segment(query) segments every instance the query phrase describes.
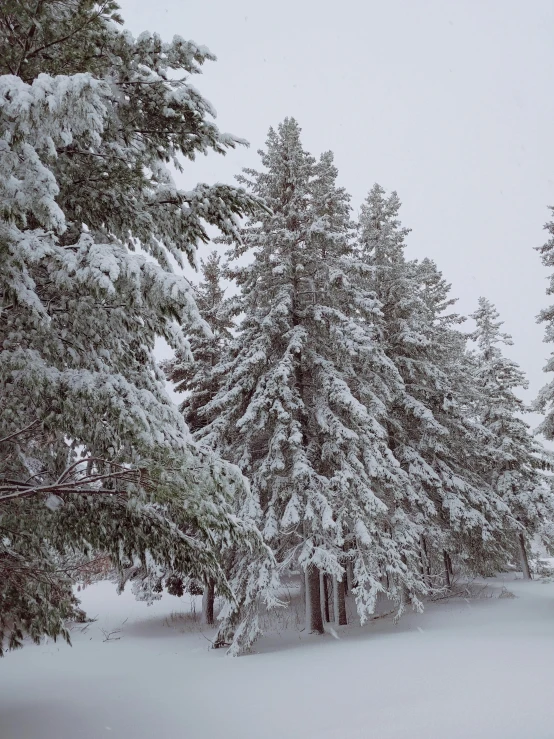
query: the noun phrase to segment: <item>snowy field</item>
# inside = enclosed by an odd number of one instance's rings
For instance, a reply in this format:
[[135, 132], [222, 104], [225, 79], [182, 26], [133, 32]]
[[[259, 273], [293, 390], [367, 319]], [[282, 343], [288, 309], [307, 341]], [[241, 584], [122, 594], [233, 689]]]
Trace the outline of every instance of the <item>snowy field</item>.
[[226, 657], [222, 651], [209, 651], [210, 631], [201, 632], [188, 596], [181, 599], [168, 596], [148, 609], [128, 592], [118, 597], [110, 583], [98, 583], [82, 592], [83, 605], [97, 622], [73, 628], [73, 648], [51, 642], [38, 646], [30, 645], [0, 661], [0, 738], [7, 739], [248, 739], [552, 739], [554, 735], [554, 582], [524, 582], [507, 576], [491, 580], [478, 597], [431, 603], [423, 615], [409, 614], [395, 627], [389, 616], [362, 627], [348, 626], [337, 635], [308, 636], [283, 617], [283, 633], [260, 640], [255, 654], [236, 659]]

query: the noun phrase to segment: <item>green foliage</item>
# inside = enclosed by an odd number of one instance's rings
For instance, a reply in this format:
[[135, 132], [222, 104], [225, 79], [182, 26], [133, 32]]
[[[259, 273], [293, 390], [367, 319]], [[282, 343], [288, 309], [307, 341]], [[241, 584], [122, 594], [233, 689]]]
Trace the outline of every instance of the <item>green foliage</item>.
[[189, 282], [173, 272], [171, 261], [195, 263], [197, 245], [207, 241], [207, 225], [216, 226], [231, 240], [238, 237], [236, 218], [254, 212], [259, 203], [241, 189], [201, 184], [189, 192], [176, 188], [169, 169], [210, 150], [220, 153], [243, 142], [216, 129], [212, 109], [188, 80], [213, 54], [176, 36], [169, 44], [149, 32], [135, 39], [120, 26], [116, 4], [72, 0], [3, 3], [0, 14], [0, 392], [3, 404], [0, 431], [0, 596], [2, 607], [0, 645], [16, 646], [24, 635], [66, 635], [64, 620], [75, 614], [70, 559], [76, 556], [91, 557], [95, 551], [110, 553], [121, 586], [131, 578], [139, 595], [153, 598], [152, 582], [176, 583], [176, 577], [213, 577], [220, 592], [234, 599], [220, 566], [217, 546], [262, 545], [253, 525], [236, 517], [233, 498], [245, 483], [237, 469], [198, 449], [164, 389], [164, 376], [152, 357], [156, 337], [164, 337], [177, 351], [189, 352], [178, 326], [202, 327]]

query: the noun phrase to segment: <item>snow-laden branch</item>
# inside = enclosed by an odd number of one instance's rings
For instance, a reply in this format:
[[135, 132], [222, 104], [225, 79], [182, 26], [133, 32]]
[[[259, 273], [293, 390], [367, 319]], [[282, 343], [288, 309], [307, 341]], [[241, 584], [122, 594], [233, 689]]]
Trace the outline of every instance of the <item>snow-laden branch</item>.
[[[0, 480], [0, 504], [11, 500], [30, 497], [41, 494], [60, 495], [66, 494], [91, 495], [103, 495], [126, 494], [128, 490], [115, 487], [106, 487], [107, 481], [118, 481], [139, 486], [144, 489], [151, 489], [153, 485], [149, 482], [147, 470], [129, 468], [109, 460], [96, 457], [86, 457], [72, 464], [54, 482], [36, 484], [35, 482], [6, 479]], [[101, 467], [107, 468], [107, 472], [98, 472]], [[89, 471], [94, 464], [95, 472]]]
[[32, 428], [37, 425], [39, 419], [35, 419], [35, 420], [23, 428], [4, 437], [0, 439], [0, 444], [10, 441], [30, 430]]

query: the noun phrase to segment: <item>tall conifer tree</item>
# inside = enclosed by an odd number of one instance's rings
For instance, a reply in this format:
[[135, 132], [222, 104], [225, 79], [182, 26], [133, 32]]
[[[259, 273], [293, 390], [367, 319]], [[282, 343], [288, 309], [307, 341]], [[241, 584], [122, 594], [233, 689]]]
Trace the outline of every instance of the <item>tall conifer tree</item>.
[[[177, 392], [185, 393], [180, 409], [193, 436], [199, 432], [210, 420], [206, 415], [199, 414], [199, 410], [214, 398], [218, 389], [218, 379], [214, 374], [214, 368], [221, 362], [232, 338], [233, 316], [236, 311], [237, 300], [225, 298], [225, 290], [222, 284], [223, 276], [220, 257], [214, 250], [201, 265], [203, 279], [195, 289], [195, 299], [201, 317], [206, 323], [192, 328], [187, 337], [191, 352], [179, 352], [175, 358], [164, 366], [169, 381], [174, 383]], [[208, 626], [215, 623], [214, 614], [215, 584], [213, 578], [208, 578], [204, 584], [203, 607], [203, 620]]]
[[410, 262], [404, 257], [405, 239], [410, 230], [402, 227], [398, 217], [400, 205], [396, 192], [388, 196], [379, 185], [374, 185], [361, 209], [359, 228], [359, 255], [369, 269], [367, 279], [382, 307], [379, 324], [385, 353], [402, 378], [402, 383], [388, 405], [386, 417], [389, 445], [409, 481], [405, 494], [399, 503], [420, 531], [421, 570], [428, 586], [432, 586], [440, 572], [442, 582], [450, 580], [449, 563], [452, 549], [464, 560], [487, 559], [488, 547], [478, 543], [491, 538], [503, 525], [502, 511], [507, 512], [506, 507], [490, 488], [479, 471], [479, 460], [485, 458], [482, 447], [486, 432], [469, 414], [472, 383], [470, 368], [465, 355], [465, 336], [456, 328], [462, 319], [447, 311], [454, 302], [449, 296], [449, 288], [432, 262]]
[[356, 583], [354, 593], [362, 620], [373, 611], [377, 594], [384, 590], [403, 607], [406, 594], [416, 602], [415, 593], [421, 584], [417, 566], [419, 547], [417, 533], [395, 500], [407, 482], [388, 447], [384, 426], [385, 400], [392, 392], [386, 384], [402, 382], [383, 353], [373, 324], [380, 308], [373, 295], [359, 286], [352, 250], [349, 197], [336, 183], [337, 172], [329, 152], [317, 162], [301, 148], [299, 124], [287, 118], [276, 131], [270, 130], [262, 160], [265, 171], [247, 170], [241, 181], [270, 206], [272, 212], [249, 222], [242, 232], [243, 249], [254, 248], [254, 262], [235, 274], [243, 292], [244, 317], [232, 357], [219, 370], [227, 382], [206, 412], [220, 414], [204, 431], [204, 440], [238, 463], [250, 480], [260, 504], [264, 535], [274, 548], [282, 568], [298, 563], [308, 574], [308, 602], [312, 631], [322, 631], [319, 586], [319, 571], [343, 579], [346, 559], [352, 561]]
[[[537, 430], [548, 440], [554, 440], [554, 380], [552, 380], [541, 389], [535, 402], [535, 409], [545, 414], [545, 417]], [[541, 257], [542, 264], [551, 270], [547, 292], [548, 296], [554, 294], [554, 218], [545, 224], [544, 228], [548, 232], [549, 237], [545, 244], [536, 248]], [[537, 317], [537, 322], [545, 324], [545, 331], [544, 342], [549, 343], [554, 343], [554, 304], [541, 311]], [[543, 369], [547, 373], [554, 373], [554, 351]], [[549, 208], [554, 217], [554, 205]]]
[[477, 311], [471, 315], [477, 326], [471, 337], [476, 344], [474, 380], [479, 391], [479, 401], [476, 411], [482, 424], [490, 434], [488, 441], [490, 456], [487, 476], [489, 482], [508, 506], [520, 527], [516, 530], [508, 528], [502, 532], [505, 537], [512, 535], [518, 551], [524, 578], [531, 579], [526, 543], [536, 533], [543, 530], [543, 522], [553, 519], [552, 496], [551, 489], [537, 463], [543, 453], [541, 445], [530, 433], [529, 427], [521, 417], [528, 409], [515, 392], [528, 386], [524, 373], [516, 363], [503, 355], [501, 345], [509, 346], [513, 344], [511, 336], [501, 331], [502, 322], [496, 309], [490, 301], [481, 296]]
[[22, 1], [2, 3], [0, 18], [0, 398], [0, 646], [17, 646], [26, 632], [37, 641], [43, 634], [68, 636], [63, 620], [75, 613], [71, 567], [60, 564], [59, 556], [96, 549], [109, 553], [123, 581], [130, 576], [145, 584], [145, 597], [154, 597], [151, 584], [162, 564], [166, 572], [215, 577], [231, 597], [213, 539], [255, 543], [255, 530], [236, 517], [232, 502], [245, 482], [236, 469], [196, 447], [182, 418], [166, 396], [163, 376], [152, 355], [156, 336], [162, 336], [178, 350], [187, 351], [177, 324], [193, 326], [201, 322], [187, 281], [173, 272], [170, 260], [194, 262], [198, 244], [207, 241], [206, 222], [233, 238], [238, 235], [235, 217], [253, 211], [253, 198], [235, 187], [203, 185], [184, 192], [175, 185], [168, 164], [182, 169], [182, 160], [210, 150], [221, 153], [241, 142], [220, 132], [211, 120], [214, 111], [189, 80], [213, 54], [177, 36], [168, 44], [154, 34], [133, 35], [120, 29], [117, 5], [110, 1], [99, 6], [91, 0]]

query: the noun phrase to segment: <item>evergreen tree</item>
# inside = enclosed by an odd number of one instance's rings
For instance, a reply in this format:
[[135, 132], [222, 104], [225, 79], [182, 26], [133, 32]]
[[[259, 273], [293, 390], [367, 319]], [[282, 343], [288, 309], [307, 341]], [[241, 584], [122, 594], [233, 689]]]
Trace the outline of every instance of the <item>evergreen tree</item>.
[[190, 430], [193, 434], [208, 423], [208, 418], [199, 415], [199, 409], [211, 401], [217, 390], [217, 378], [214, 374], [214, 369], [224, 355], [232, 339], [232, 332], [238, 301], [232, 298], [225, 298], [225, 290], [222, 286], [223, 271], [221, 265], [221, 258], [214, 250], [201, 265], [203, 280], [195, 289], [195, 299], [201, 318], [205, 321], [205, 325], [195, 326], [187, 337], [191, 352], [180, 353], [164, 367], [169, 381], [175, 384], [175, 391], [187, 394], [179, 407]]
[[266, 541], [272, 545], [282, 569], [299, 564], [307, 574], [307, 608], [312, 632], [323, 631], [320, 604], [320, 571], [343, 581], [346, 561], [353, 562], [356, 585], [354, 593], [362, 620], [373, 611], [377, 594], [384, 591], [402, 606], [406, 593], [417, 603], [416, 594], [419, 587], [417, 534], [395, 502], [407, 481], [389, 451], [383, 424], [386, 398], [391, 392], [387, 384], [401, 381], [382, 352], [373, 324], [380, 308], [371, 293], [360, 288], [352, 253], [349, 195], [336, 184], [337, 173], [331, 153], [325, 153], [317, 163], [301, 146], [299, 125], [287, 118], [276, 131], [270, 128], [266, 151], [261, 153], [264, 171], [246, 170], [240, 181], [265, 201], [272, 211], [249, 221], [242, 233], [242, 245], [235, 256], [252, 247], [255, 257], [249, 266], [234, 273], [242, 290], [243, 319], [232, 354], [216, 370], [225, 383], [206, 411], [215, 418], [201, 433], [204, 441], [238, 464], [249, 479], [260, 506], [261, 524]]
[[441, 488], [438, 507], [441, 524], [444, 528], [448, 552], [444, 560], [450, 563], [453, 555], [465, 572], [490, 575], [502, 568], [510, 557], [512, 541], [506, 532], [513, 523], [513, 517], [506, 503], [491, 485], [487, 473], [490, 462], [489, 434], [475, 411], [483, 402], [479, 388], [475, 383], [473, 357], [467, 350], [468, 336], [457, 328], [464, 319], [449, 310], [455, 301], [450, 297], [450, 286], [432, 261], [427, 259], [415, 265], [422, 298], [429, 312], [430, 322], [434, 329], [430, 347], [441, 376], [430, 392], [430, 405], [436, 418], [448, 432], [433, 459], [434, 466], [440, 476]]
[[[221, 257], [213, 250], [206, 260], [201, 262], [203, 280], [195, 290], [196, 303], [201, 317], [207, 325], [195, 327], [187, 337], [190, 347], [190, 353], [180, 352], [175, 358], [164, 366], [168, 380], [174, 383], [177, 392], [187, 393], [180, 407], [186, 422], [193, 435], [200, 430], [209, 422], [209, 418], [199, 414], [199, 410], [213, 399], [218, 389], [218, 379], [214, 374], [214, 369], [221, 360], [232, 338], [233, 316], [236, 311], [236, 300], [225, 298], [225, 291], [221, 284], [222, 276]], [[215, 588], [214, 582], [211, 577], [204, 585], [203, 608], [203, 621], [209, 625], [214, 625], [214, 610]]]
[[528, 384], [523, 372], [516, 363], [502, 355], [501, 345], [509, 346], [513, 344], [511, 336], [501, 331], [502, 322], [497, 311], [491, 302], [481, 296], [477, 311], [471, 315], [476, 324], [476, 329], [470, 336], [476, 344], [474, 381], [479, 389], [479, 405], [477, 411], [480, 421], [489, 433], [490, 461], [487, 474], [491, 485], [498, 493], [520, 525], [520, 529], [514, 532], [514, 541], [517, 541], [524, 578], [531, 579], [525, 541], [542, 529], [542, 521], [552, 520], [552, 494], [543, 473], [538, 469], [537, 461], [542, 455], [541, 445], [531, 436], [528, 424], [519, 416], [528, 410], [523, 402], [516, 394], [516, 390], [526, 388]]
[[359, 246], [358, 254], [366, 269], [362, 275], [369, 289], [373, 290], [381, 306], [378, 327], [384, 351], [401, 378], [387, 404], [386, 421], [388, 445], [409, 480], [405, 496], [398, 501], [420, 532], [421, 558], [420, 568], [429, 588], [429, 566], [424, 536], [433, 541], [441, 537], [436, 527], [436, 508], [432, 497], [441, 483], [426, 459], [429, 451], [439, 445], [446, 431], [436, 420], [429, 406], [429, 400], [419, 388], [436, 385], [438, 371], [429, 353], [432, 329], [427, 311], [420, 295], [418, 279], [414, 265], [404, 258], [405, 239], [411, 230], [402, 227], [399, 218], [400, 201], [394, 191], [388, 197], [380, 185], [374, 184], [361, 208], [358, 227]]
[[221, 229], [230, 239], [238, 236], [235, 218], [253, 211], [255, 199], [235, 187], [200, 185], [188, 192], [176, 188], [167, 165], [182, 168], [181, 160], [212, 150], [222, 153], [240, 140], [221, 134], [210, 119], [214, 111], [189, 81], [212, 56], [206, 49], [176, 36], [170, 44], [147, 32], [136, 39], [120, 29], [116, 4], [110, 1], [99, 6], [91, 0], [6, 1], [0, 9], [0, 391], [0, 648], [18, 646], [25, 632], [37, 641], [43, 634], [68, 636], [63, 620], [75, 614], [71, 567], [59, 563], [68, 552], [109, 552], [122, 580], [135, 577], [148, 599], [181, 574], [214, 578], [223, 592], [232, 597], [219, 563], [215, 542], [262, 544], [251, 523], [237, 519], [232, 503], [245, 483], [237, 469], [195, 446], [183, 419], [166, 396], [163, 375], [152, 356], [156, 336], [163, 336], [177, 351], [188, 352], [177, 324], [194, 328], [202, 323], [187, 281], [172, 271], [169, 257], [194, 263], [197, 244], [207, 241], [206, 222]]
[[[537, 429], [548, 441], [554, 439], [554, 379], [541, 389], [535, 402], [535, 409], [545, 414], [545, 418]], [[549, 269], [554, 268], [554, 219], [545, 224], [544, 228], [548, 232], [549, 237], [546, 243], [535, 249], [540, 253], [542, 264]], [[536, 322], [546, 324], [544, 341], [548, 343], [554, 343], [554, 307], [552, 305], [540, 312]], [[554, 353], [552, 353], [544, 368], [545, 372], [550, 373], [554, 371]], [[554, 294], [554, 271], [551, 272], [547, 292], [548, 296]], [[550, 211], [554, 216], [554, 206], [550, 206]]]
[[487, 559], [487, 547], [478, 545], [503, 526], [497, 503], [479, 472], [478, 460], [483, 458], [482, 443], [486, 431], [467, 414], [472, 391], [470, 369], [465, 357], [465, 338], [457, 328], [462, 319], [455, 314], [446, 312], [454, 302], [449, 296], [449, 288], [430, 259], [420, 263], [407, 261], [404, 254], [407, 229], [403, 228], [398, 218], [400, 203], [394, 191], [388, 198], [380, 185], [374, 185], [361, 209], [359, 227], [359, 256], [369, 268], [366, 279], [382, 306], [379, 324], [384, 351], [403, 379], [388, 404], [386, 420], [389, 446], [409, 480], [408, 492], [398, 501], [420, 532], [421, 557], [420, 568], [428, 586], [433, 586], [439, 573], [441, 583], [450, 583], [450, 551], [454, 549], [463, 560]]

